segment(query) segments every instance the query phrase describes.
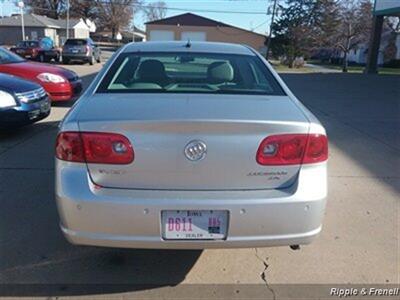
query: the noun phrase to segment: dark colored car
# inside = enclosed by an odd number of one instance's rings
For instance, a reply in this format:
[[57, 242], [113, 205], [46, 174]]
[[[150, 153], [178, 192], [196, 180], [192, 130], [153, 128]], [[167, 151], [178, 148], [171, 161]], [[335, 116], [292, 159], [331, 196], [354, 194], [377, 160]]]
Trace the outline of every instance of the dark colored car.
[[56, 48], [46, 49], [42, 48], [39, 41], [30, 40], [32, 41], [22, 41], [17, 44], [17, 46], [10, 48], [10, 52], [11, 51], [19, 55], [24, 58], [35, 60], [42, 62], [49, 62], [54, 59], [55, 61], [59, 61], [60, 57], [60, 50]]
[[10, 75], [0, 73], [0, 129], [17, 127], [33, 123], [46, 118], [50, 113], [51, 108], [50, 101], [44, 89], [38, 84]]
[[26, 60], [0, 46], [0, 72], [16, 76], [29, 80], [35, 81], [43, 87], [50, 97], [51, 101], [67, 101], [75, 99], [78, 97], [82, 90], [82, 81], [78, 75], [74, 72], [58, 66], [43, 63], [31, 62]]
[[101, 59], [101, 49], [89, 38], [84, 39], [68, 39], [65, 43], [62, 49], [62, 62], [65, 64], [69, 64], [70, 61], [80, 61], [87, 62], [92, 65], [96, 62], [100, 63]]

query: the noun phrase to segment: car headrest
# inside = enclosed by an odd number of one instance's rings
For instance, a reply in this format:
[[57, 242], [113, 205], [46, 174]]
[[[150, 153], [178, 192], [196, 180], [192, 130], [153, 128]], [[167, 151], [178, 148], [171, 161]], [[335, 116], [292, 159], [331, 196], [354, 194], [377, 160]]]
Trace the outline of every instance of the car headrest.
[[209, 65], [207, 72], [208, 82], [211, 83], [222, 83], [232, 81], [234, 77], [234, 71], [232, 67], [228, 62], [223, 61], [219, 61], [213, 63]]
[[137, 75], [139, 79], [145, 81], [149, 81], [151, 82], [160, 78], [164, 78], [166, 77], [165, 68], [163, 64], [163, 63], [158, 60], [153, 59], [149, 59], [142, 62], [139, 67]]

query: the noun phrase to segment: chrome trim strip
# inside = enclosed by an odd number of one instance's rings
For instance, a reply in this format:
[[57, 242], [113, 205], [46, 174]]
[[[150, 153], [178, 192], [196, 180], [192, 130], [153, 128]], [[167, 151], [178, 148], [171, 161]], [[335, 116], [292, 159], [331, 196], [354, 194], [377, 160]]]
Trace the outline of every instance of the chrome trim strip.
[[47, 96], [47, 95], [46, 91], [42, 88], [41, 88], [30, 91], [21, 93], [15, 93], [15, 97], [20, 101], [26, 103], [33, 102], [41, 99]]

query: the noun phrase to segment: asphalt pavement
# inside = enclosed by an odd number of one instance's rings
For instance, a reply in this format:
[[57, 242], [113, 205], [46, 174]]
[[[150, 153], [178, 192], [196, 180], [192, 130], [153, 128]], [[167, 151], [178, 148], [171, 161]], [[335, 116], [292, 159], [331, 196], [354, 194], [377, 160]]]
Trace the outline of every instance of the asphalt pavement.
[[[0, 295], [39, 296], [102, 295], [107, 298], [122, 295], [156, 295], [166, 297], [189, 296], [185, 290], [190, 284], [227, 284], [226, 294], [221, 287], [191, 285], [190, 296], [199, 296], [206, 293], [231, 299], [253, 294], [271, 298], [276, 291], [273, 284], [373, 284], [400, 283], [399, 205], [400, 201], [400, 77], [334, 73], [336, 74], [283, 74], [283, 78], [307, 107], [317, 115], [326, 127], [330, 139], [329, 172], [329, 197], [323, 231], [315, 242], [295, 252], [288, 247], [192, 251], [177, 251], [118, 249], [72, 246], [64, 239], [58, 226], [58, 218], [54, 197], [54, 145], [58, 124], [72, 104], [53, 104], [51, 116], [39, 123], [17, 130], [0, 133]], [[101, 67], [97, 65], [68, 65], [82, 77], [86, 88]], [[47, 284], [40, 287], [31, 284]], [[257, 284], [252, 288], [245, 284]]]

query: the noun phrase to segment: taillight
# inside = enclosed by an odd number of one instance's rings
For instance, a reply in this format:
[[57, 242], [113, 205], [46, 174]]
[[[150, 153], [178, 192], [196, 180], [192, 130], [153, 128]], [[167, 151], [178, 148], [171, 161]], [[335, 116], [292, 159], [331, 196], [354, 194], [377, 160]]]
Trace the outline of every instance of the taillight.
[[322, 162], [327, 160], [328, 158], [328, 139], [325, 135], [311, 134], [309, 136], [305, 156], [304, 154], [303, 163], [305, 164]]
[[62, 160], [74, 162], [85, 162], [84, 154], [81, 137], [80, 137], [79, 133], [75, 132], [63, 132], [58, 135], [56, 143], [56, 157]]
[[328, 158], [328, 141], [326, 135], [314, 134], [284, 134], [282, 135], [275, 135], [265, 138], [261, 143], [258, 149], [256, 159], [259, 164], [264, 165], [291, 165], [315, 163], [326, 161]]
[[90, 52], [90, 48], [87, 44], [86, 46], [86, 53], [88, 56]]
[[62, 160], [74, 162], [81, 162], [105, 164], [130, 164], [134, 159], [134, 153], [133, 148], [129, 140], [124, 136], [119, 134], [109, 133], [85, 132], [63, 132], [58, 135], [56, 145], [56, 157]]

